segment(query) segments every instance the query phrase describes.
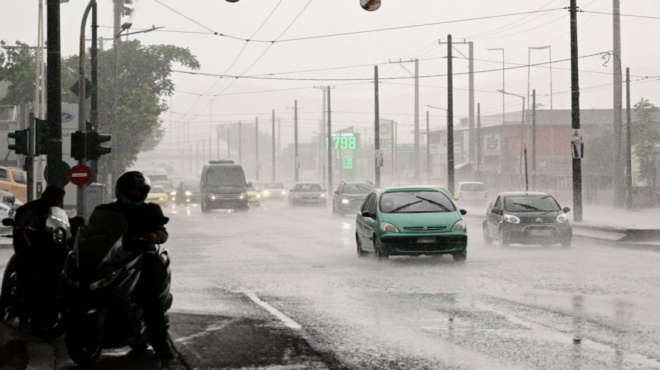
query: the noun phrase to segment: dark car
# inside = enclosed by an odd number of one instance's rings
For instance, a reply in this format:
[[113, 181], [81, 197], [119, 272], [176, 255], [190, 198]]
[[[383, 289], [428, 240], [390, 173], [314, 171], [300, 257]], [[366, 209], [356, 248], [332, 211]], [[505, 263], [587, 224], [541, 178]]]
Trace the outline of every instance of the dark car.
[[560, 244], [565, 247], [570, 247], [572, 238], [572, 229], [567, 214], [571, 209], [567, 207], [562, 209], [558, 202], [551, 195], [541, 192], [505, 192], [497, 195], [491, 202], [486, 212], [486, 219], [483, 223], [484, 242], [489, 246], [493, 240], [498, 240], [503, 247], [512, 244]]
[[376, 187], [370, 182], [341, 182], [338, 186], [333, 195], [332, 204], [332, 212], [336, 215], [344, 215], [348, 213], [354, 213], [358, 212], [365, 198]]
[[186, 179], [181, 181], [175, 191], [175, 197], [176, 204], [185, 204], [200, 203], [200, 181], [193, 179]]
[[307, 205], [325, 206], [327, 202], [325, 191], [319, 183], [304, 183], [297, 183], [289, 190], [289, 205], [293, 207]]
[[200, 207], [203, 212], [209, 212], [214, 209], [232, 209], [240, 211], [247, 211], [249, 208], [247, 190], [250, 184], [246, 181], [243, 167], [230, 160], [212, 160], [203, 167], [200, 183]]

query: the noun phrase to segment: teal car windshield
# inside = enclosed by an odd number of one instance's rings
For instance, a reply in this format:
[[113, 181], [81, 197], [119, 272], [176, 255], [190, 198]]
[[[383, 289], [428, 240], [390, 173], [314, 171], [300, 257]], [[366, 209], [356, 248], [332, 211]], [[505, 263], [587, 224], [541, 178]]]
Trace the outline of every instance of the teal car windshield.
[[439, 191], [411, 191], [409, 192], [386, 192], [381, 196], [380, 205], [380, 210], [384, 213], [419, 213], [442, 212], [454, 212], [456, 209], [452, 201], [443, 193]]
[[554, 198], [549, 195], [523, 195], [519, 196], [509, 196], [504, 198], [504, 210], [511, 212], [546, 212], [559, 211], [561, 208]]

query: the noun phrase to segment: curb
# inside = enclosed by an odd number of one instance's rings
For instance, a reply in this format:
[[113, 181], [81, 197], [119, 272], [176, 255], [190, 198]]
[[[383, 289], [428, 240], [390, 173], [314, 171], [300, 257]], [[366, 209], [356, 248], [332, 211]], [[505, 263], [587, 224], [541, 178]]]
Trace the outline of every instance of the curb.
[[15, 328], [4, 323], [0, 323], [0, 369], [25, 369], [28, 365], [28, 353], [26, 343], [20, 334]]

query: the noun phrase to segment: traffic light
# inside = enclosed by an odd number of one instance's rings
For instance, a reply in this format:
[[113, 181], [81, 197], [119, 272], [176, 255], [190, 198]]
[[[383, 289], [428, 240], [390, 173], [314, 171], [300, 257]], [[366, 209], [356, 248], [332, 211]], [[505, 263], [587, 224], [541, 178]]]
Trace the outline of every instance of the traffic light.
[[87, 132], [87, 141], [86, 158], [89, 160], [97, 160], [103, 155], [111, 153], [111, 148], [101, 146], [101, 144], [107, 142], [111, 140], [111, 135], [105, 134], [100, 134], [97, 132]]
[[71, 134], [71, 157], [77, 160], [81, 160], [85, 158], [86, 146], [86, 133], [79, 131], [77, 131]]
[[16, 154], [27, 155], [29, 154], [28, 149], [28, 144], [29, 132], [28, 128], [23, 130], [17, 130], [13, 132], [8, 133], [8, 139], [14, 139], [14, 144], [9, 144], [8, 147], [9, 150], [14, 150]]
[[47, 154], [48, 144], [48, 126], [46, 120], [42, 120], [36, 119], [36, 123], [35, 125], [36, 129], [35, 136], [35, 155], [43, 155]]

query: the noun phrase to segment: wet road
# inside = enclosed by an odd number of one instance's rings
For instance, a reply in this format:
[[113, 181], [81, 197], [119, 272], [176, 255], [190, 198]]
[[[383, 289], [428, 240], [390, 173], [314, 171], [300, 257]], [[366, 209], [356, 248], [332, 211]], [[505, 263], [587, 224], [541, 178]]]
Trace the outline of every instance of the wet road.
[[[218, 211], [203, 215], [198, 208], [169, 208], [171, 240], [167, 243], [173, 262], [175, 304], [172, 310], [172, 337], [182, 357], [173, 367], [203, 368], [460, 369], [660, 369], [660, 268], [659, 253], [599, 245], [592, 241], [575, 239], [572, 248], [483, 245], [480, 214], [471, 206], [467, 219], [469, 236], [468, 259], [464, 265], [456, 265], [450, 257], [391, 258], [383, 262], [356, 258], [353, 217], [333, 217], [329, 208], [289, 208], [283, 203], [269, 203], [245, 213]], [[128, 362], [134, 368], [158, 368], [152, 359], [126, 359], [122, 351], [108, 353], [101, 361], [109, 369]], [[59, 347], [57, 368], [69, 366]], [[8, 250], [0, 250], [0, 257], [4, 262]]]

